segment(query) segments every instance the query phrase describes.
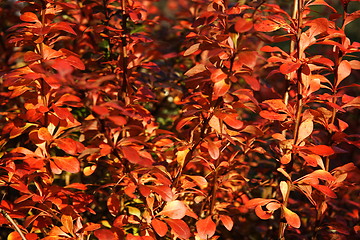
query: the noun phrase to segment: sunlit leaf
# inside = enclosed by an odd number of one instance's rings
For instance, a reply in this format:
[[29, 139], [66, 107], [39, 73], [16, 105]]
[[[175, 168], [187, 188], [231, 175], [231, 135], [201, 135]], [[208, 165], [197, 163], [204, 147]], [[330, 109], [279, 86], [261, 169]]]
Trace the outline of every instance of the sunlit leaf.
[[231, 217], [230, 217], [226, 215], [220, 215], [220, 220], [229, 232], [230, 231], [231, 231], [233, 227], [234, 223]]
[[212, 237], [215, 233], [216, 229], [216, 225], [211, 218], [211, 216], [209, 216], [204, 219], [201, 219], [196, 222], [196, 227], [199, 237], [203, 239], [207, 239]]
[[287, 208], [288, 207], [283, 206], [282, 209], [284, 213], [285, 218], [288, 224], [293, 227], [295, 228], [299, 228], [301, 225], [301, 221], [299, 216], [295, 213]]
[[174, 201], [167, 202], [165, 206], [161, 212], [159, 212], [159, 215], [164, 215], [173, 219], [182, 219], [186, 214], [187, 207], [186, 206], [182, 201], [176, 200]]
[[67, 171], [71, 173], [76, 173], [80, 171], [80, 163], [78, 159], [74, 157], [68, 156], [70, 157], [54, 157], [56, 156], [52, 157], [56, 166], [62, 170]]

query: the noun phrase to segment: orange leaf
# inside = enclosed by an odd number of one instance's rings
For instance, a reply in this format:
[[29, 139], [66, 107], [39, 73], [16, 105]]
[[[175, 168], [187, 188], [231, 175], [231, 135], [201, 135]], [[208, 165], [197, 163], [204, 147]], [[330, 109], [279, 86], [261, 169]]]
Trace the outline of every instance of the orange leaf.
[[67, 171], [71, 173], [76, 173], [80, 171], [80, 163], [78, 159], [74, 157], [68, 156], [70, 157], [52, 157], [53, 160], [57, 167], [62, 170]]
[[175, 201], [167, 202], [165, 206], [161, 212], [159, 212], [159, 215], [164, 215], [173, 219], [179, 219], [183, 218], [186, 214], [187, 208], [185, 204], [182, 201], [176, 200]]
[[43, 127], [41, 127], [38, 131], [38, 137], [40, 140], [49, 141], [53, 139], [52, 135], [49, 132], [47, 128]]
[[342, 81], [351, 74], [351, 67], [350, 63], [346, 60], [342, 60], [344, 61], [341, 61], [338, 67], [338, 72], [337, 70], [338, 77], [336, 86], [338, 86], [341, 82]]
[[280, 66], [280, 72], [284, 74], [286, 74], [296, 71], [301, 65], [301, 63], [300, 62], [296, 62], [288, 61], [286, 62]]
[[220, 81], [219, 81], [215, 83], [214, 84], [214, 92], [213, 99], [217, 99], [222, 96], [223, 96], [227, 93], [230, 88], [230, 86], [229, 84], [224, 81], [226, 80], [222, 80]]
[[37, 15], [32, 12], [26, 12], [24, 13], [20, 16], [20, 18], [21, 20], [27, 22], [40, 22], [37, 16]]
[[249, 19], [239, 18], [235, 24], [235, 26], [234, 27], [237, 32], [241, 33], [246, 32], [252, 29], [253, 25], [253, 23], [251, 19], [247, 20]]
[[63, 230], [67, 233], [71, 233], [72, 235], [74, 227], [73, 222], [73, 220], [71, 216], [69, 215], [62, 215], [61, 218], [61, 222], [64, 228]]
[[155, 231], [160, 237], [164, 237], [166, 234], [168, 230], [168, 228], [166, 224], [166, 223], [155, 218], [153, 219], [152, 220], [151, 224]]
[[63, 53], [60, 52], [53, 49], [46, 45], [43, 45], [43, 56], [45, 60], [48, 60], [61, 57], [62, 55], [63, 57]]
[[198, 236], [203, 239], [207, 239], [212, 237], [215, 233], [216, 229], [216, 224], [212, 221], [211, 216], [206, 217], [208, 218], [198, 220], [196, 224], [196, 228], [198, 233]]
[[250, 208], [250, 209], [254, 208], [259, 205], [262, 206], [267, 204], [272, 201], [277, 202], [277, 200], [271, 199], [255, 198], [250, 200], [245, 203], [245, 207]]
[[207, 182], [206, 178], [205, 178], [201, 176], [193, 176], [187, 175], [187, 177], [191, 178], [195, 183], [196, 184], [201, 188], [199, 189], [203, 189], [207, 187], [208, 186], [208, 182]]
[[276, 120], [283, 121], [287, 118], [287, 114], [277, 113], [276, 113], [272, 111], [263, 110], [260, 112], [260, 116], [266, 119], [271, 120]]
[[231, 231], [233, 227], [234, 222], [232, 221], [234, 220], [230, 219], [232, 218], [226, 215], [220, 215], [220, 220], [228, 231]]
[[293, 227], [295, 228], [299, 228], [301, 225], [301, 221], [299, 216], [295, 213], [284, 206], [282, 207], [284, 214], [285, 218], [288, 224]]
[[256, 206], [255, 211], [256, 215], [261, 219], [266, 220], [270, 218], [273, 214], [272, 211], [265, 211], [263, 210], [261, 205], [257, 205], [259, 206]]
[[176, 235], [180, 238], [185, 239], [189, 239], [191, 235], [191, 234], [190, 230], [188, 226], [183, 220], [177, 219], [164, 219], [171, 228], [175, 235]]
[[227, 77], [227, 76], [221, 69], [217, 69], [213, 71], [210, 77], [213, 82], [216, 83], [220, 81], [222, 81], [226, 79]]
[[56, 139], [55, 141], [55, 145], [62, 150], [67, 153], [71, 155], [75, 155], [77, 152], [77, 145], [76, 141], [70, 138], [62, 138], [60, 139]]
[[110, 230], [106, 229], [99, 229], [95, 231], [94, 234], [99, 240], [117, 240], [117, 238], [114, 233]]
[[27, 62], [31, 62], [36, 61], [42, 59], [42, 57], [38, 54], [32, 51], [29, 51], [25, 53], [24, 56], [24, 61]]

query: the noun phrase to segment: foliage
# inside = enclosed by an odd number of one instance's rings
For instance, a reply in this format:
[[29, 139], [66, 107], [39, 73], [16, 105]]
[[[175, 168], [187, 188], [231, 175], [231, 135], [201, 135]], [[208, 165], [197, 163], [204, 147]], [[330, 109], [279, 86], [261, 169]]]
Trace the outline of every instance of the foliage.
[[359, 17], [360, 10], [351, 11], [358, 1], [340, 1], [342, 5], [322, 0], [296, 0], [292, 2], [252, 1], [203, 0], [198, 1], [106, 0], [36, 0], [32, 1], [3, 1], [0, 10], [3, 21], [1, 25], [1, 105], [0, 176], [1, 198], [0, 211], [1, 237], [12, 239], [127, 239], [131, 240], [178, 239], [356, 239], [360, 237], [359, 212], [359, 118], [360, 101], [358, 80], [360, 42], [348, 37], [347, 30]]

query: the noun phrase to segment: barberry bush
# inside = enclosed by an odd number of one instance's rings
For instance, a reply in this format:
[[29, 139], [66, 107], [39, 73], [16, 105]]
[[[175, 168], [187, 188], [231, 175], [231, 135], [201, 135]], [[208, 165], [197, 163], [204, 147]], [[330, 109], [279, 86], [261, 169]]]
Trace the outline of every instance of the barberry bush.
[[164, 0], [3, 0], [0, 4], [0, 82], [0, 238], [12, 240], [91, 239], [105, 240], [208, 239], [360, 239], [360, 132], [359, 62], [360, 40], [357, 36], [360, 14], [359, 1], [311, 0], [277, 1], [267, 0], [252, 1], [210, 0], [186, 1]]

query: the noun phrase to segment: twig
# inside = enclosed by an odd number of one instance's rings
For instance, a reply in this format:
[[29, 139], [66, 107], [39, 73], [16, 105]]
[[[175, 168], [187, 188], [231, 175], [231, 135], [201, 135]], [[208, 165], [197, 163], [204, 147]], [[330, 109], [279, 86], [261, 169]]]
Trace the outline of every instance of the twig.
[[22, 240], [27, 240], [25, 236], [17, 225], [17, 224], [13, 218], [3, 209], [0, 208], [0, 212], [11, 224], [19, 234]]

